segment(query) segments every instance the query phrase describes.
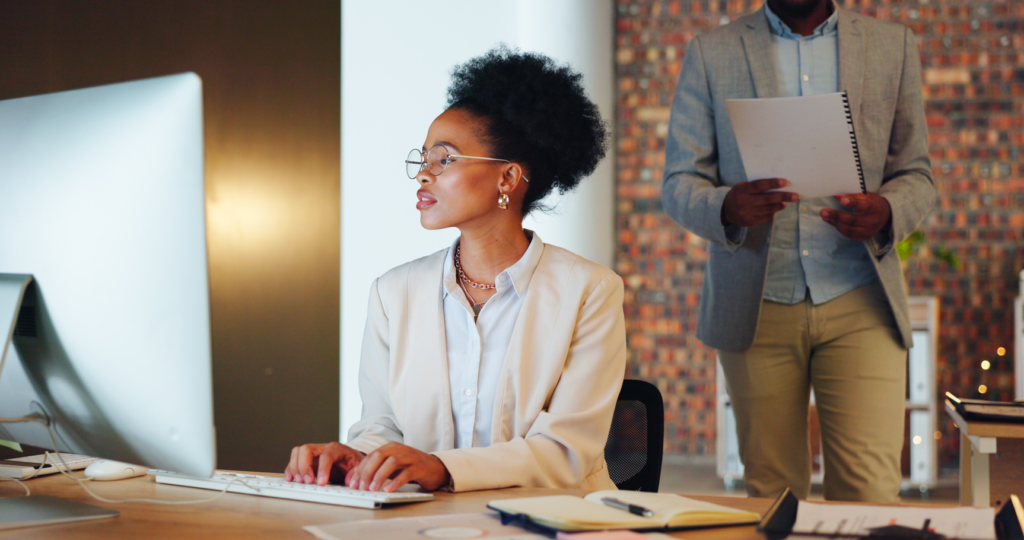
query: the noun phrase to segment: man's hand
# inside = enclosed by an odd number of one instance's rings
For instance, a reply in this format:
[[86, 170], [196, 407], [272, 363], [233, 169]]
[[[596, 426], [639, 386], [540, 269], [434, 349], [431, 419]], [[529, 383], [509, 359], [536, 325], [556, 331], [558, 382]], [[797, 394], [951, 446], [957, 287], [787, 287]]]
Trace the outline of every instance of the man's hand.
[[346, 475], [345, 483], [348, 487], [363, 490], [393, 492], [409, 482], [413, 482], [430, 491], [440, 489], [449, 483], [450, 475], [444, 464], [437, 457], [403, 444], [391, 442], [382, 446], [370, 454]]
[[285, 470], [285, 481], [310, 484], [315, 483], [322, 486], [331, 481], [339, 484], [350, 471], [364, 459], [364, 454], [345, 445], [335, 442], [324, 444], [308, 444], [293, 448], [289, 463]]
[[787, 202], [796, 202], [799, 198], [798, 194], [787, 192], [777, 192], [765, 193], [769, 190], [782, 188], [788, 185], [788, 181], [780, 178], [772, 178], [740, 183], [733, 186], [727, 194], [722, 207], [721, 216], [722, 224], [727, 225], [731, 224], [743, 227], [749, 227], [769, 221], [775, 213], [785, 208]]
[[859, 241], [867, 241], [891, 223], [891, 208], [889, 202], [883, 197], [874, 193], [834, 196], [840, 204], [855, 211], [851, 212], [828, 209], [821, 210], [820, 214], [823, 220], [833, 226], [843, 235], [848, 238]]

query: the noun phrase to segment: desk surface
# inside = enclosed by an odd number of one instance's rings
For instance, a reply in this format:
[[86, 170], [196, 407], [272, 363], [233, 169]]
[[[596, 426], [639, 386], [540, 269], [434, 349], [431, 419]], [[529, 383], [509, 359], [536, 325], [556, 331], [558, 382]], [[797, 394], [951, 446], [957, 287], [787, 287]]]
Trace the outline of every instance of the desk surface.
[[[8, 530], [0, 533], [3, 539], [40, 539], [195, 538], [315, 538], [300, 528], [306, 525], [322, 525], [336, 522], [424, 515], [487, 512], [486, 503], [493, 499], [560, 494], [585, 495], [582, 491], [521, 488], [453, 494], [437, 492], [435, 501], [400, 506], [381, 510], [369, 510], [227, 493], [211, 503], [169, 506], [146, 503], [108, 504], [92, 499], [75, 483], [60, 474], [27, 481], [34, 495], [52, 495], [119, 510], [120, 517], [95, 521]], [[212, 491], [157, 484], [151, 475], [128, 480], [90, 483], [90, 487], [99, 495], [112, 499], [149, 498], [169, 501], [200, 499], [214, 495]], [[764, 540], [751, 526], [677, 532], [688, 540]], [[729, 497], [694, 496], [694, 498], [761, 513], [769, 508], [771, 500]], [[0, 484], [0, 498], [22, 495], [24, 490], [11, 481]]]

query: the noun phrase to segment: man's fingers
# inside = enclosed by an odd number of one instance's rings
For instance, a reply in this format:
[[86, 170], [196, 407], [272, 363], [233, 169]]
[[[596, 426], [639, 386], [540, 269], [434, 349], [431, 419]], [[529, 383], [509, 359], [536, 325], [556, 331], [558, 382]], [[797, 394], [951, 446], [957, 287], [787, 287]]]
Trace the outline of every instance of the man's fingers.
[[750, 199], [752, 205], [772, 205], [787, 202], [794, 202], [798, 200], [798, 195], [793, 193], [785, 192], [774, 192], [770, 193], [765, 193], [751, 196]]
[[848, 226], [859, 226], [859, 224], [863, 219], [862, 215], [849, 212], [839, 211], [829, 213], [828, 219], [834, 223], [836, 223]]
[[842, 212], [823, 210], [822, 215], [824, 220], [831, 225], [844, 236], [851, 239], [861, 241], [865, 241], [871, 237], [875, 228], [871, 226], [871, 218], [866, 218], [860, 214], [855, 214], [848, 212]]
[[861, 214], [842, 211], [828, 210], [823, 210], [822, 214], [826, 221], [834, 225], [839, 224], [854, 227], [872, 229], [878, 224], [878, 217], [873, 214]]
[[849, 195], [839, 195], [834, 197], [842, 206], [856, 210], [865, 212], [874, 211], [876, 208], [876, 203], [863, 194], [853, 194]]
[[747, 184], [745, 189], [751, 193], [761, 193], [769, 190], [782, 188], [788, 185], [788, 181], [780, 178], [771, 178], [767, 179], [756, 180], [745, 183]]
[[759, 206], [750, 212], [749, 217], [760, 220], [759, 222], [765, 221], [771, 218], [776, 213], [782, 210], [786, 207], [786, 203], [776, 203], [769, 205]]
[[750, 227], [762, 224], [770, 220], [774, 214], [781, 210], [784, 206], [782, 203], [774, 206], [769, 206], [757, 207], [757, 210], [745, 215], [743, 220], [738, 225], [746, 227]]

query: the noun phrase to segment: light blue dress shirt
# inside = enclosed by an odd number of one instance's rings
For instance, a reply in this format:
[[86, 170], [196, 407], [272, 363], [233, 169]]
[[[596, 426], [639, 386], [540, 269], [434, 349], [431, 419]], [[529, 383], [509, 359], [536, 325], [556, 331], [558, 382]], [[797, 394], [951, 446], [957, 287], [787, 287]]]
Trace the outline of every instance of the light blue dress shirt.
[[[877, 281], [877, 273], [871, 261], [869, 252], [863, 243], [843, 237], [834, 227], [821, 220], [820, 211], [824, 208], [843, 209], [833, 197], [800, 200], [796, 203], [788, 203], [786, 208], [775, 215], [763, 299], [791, 305], [804, 301], [808, 292], [814, 304], [822, 304], [856, 288]], [[794, 33], [771, 10], [766, 3], [765, 10], [771, 32], [775, 74], [780, 98], [839, 92], [839, 70], [837, 16], [836, 11], [808, 37]]]

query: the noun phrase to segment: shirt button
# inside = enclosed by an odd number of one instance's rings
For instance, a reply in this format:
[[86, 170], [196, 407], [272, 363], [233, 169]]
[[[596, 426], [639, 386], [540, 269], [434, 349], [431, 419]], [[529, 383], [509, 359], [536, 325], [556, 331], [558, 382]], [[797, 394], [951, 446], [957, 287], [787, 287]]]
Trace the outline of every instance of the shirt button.
[[803, 256], [807, 256], [809, 255], [809, 251], [807, 250], [803, 250], [802, 253]]
[[464, 393], [467, 396], [471, 396], [473, 393], [474, 392], [470, 389], [466, 389], [465, 388]]
[[805, 82], [809, 81], [809, 76], [807, 75], [803, 75], [802, 78], [803, 81]]
[[498, 280], [501, 282], [505, 282], [507, 278], [504, 274], [500, 274], [502, 275], [499, 275]]

